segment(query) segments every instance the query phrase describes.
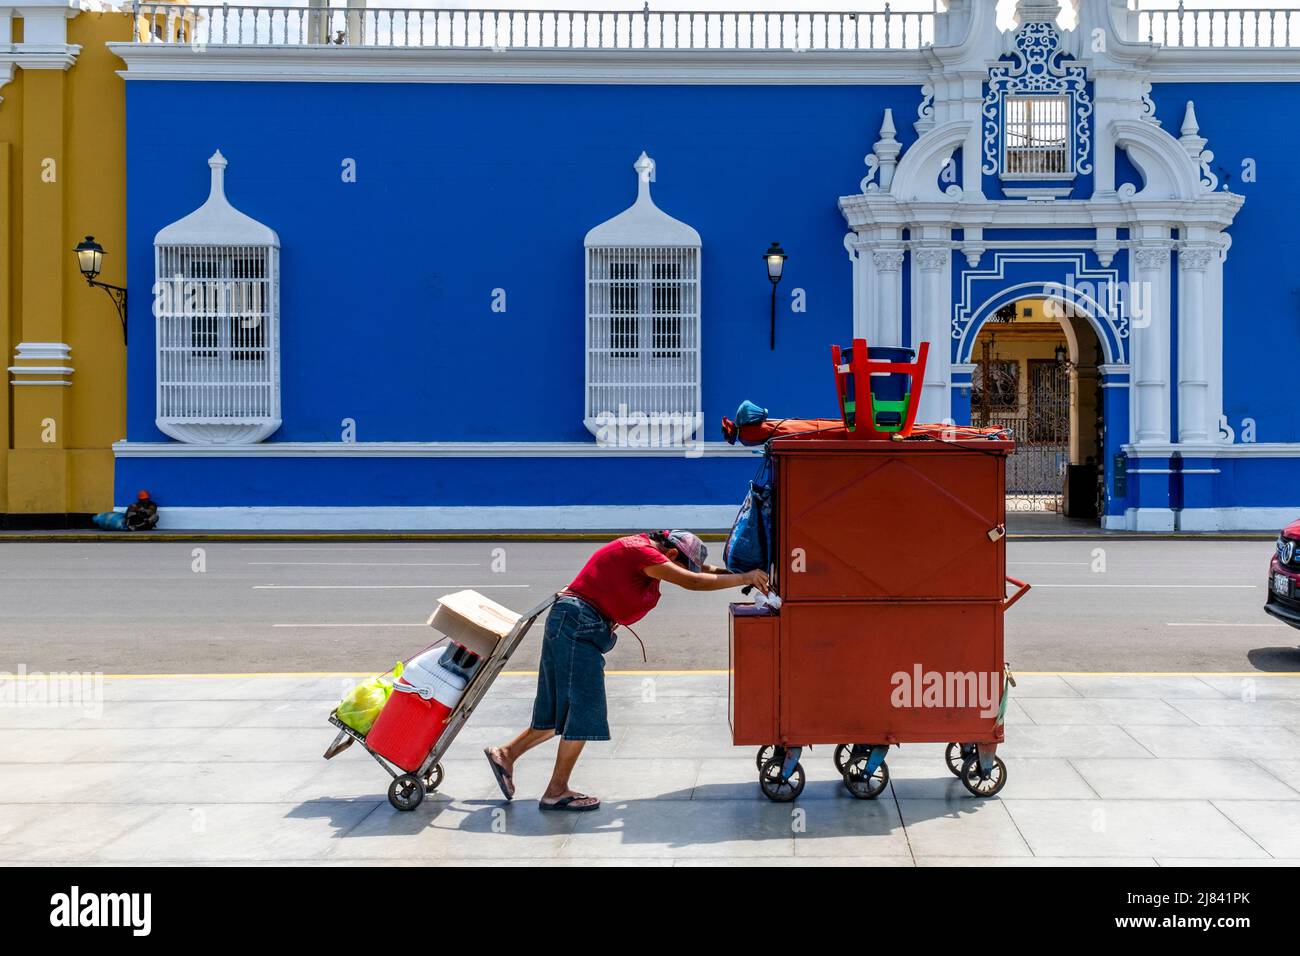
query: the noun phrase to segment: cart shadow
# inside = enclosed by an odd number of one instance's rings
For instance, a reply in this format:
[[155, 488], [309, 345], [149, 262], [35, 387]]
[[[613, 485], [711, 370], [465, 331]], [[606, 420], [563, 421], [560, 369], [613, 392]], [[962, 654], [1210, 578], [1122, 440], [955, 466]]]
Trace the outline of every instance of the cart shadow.
[[[522, 798], [511, 802], [489, 797], [460, 798], [442, 792], [431, 794], [412, 812], [395, 811], [379, 791], [374, 796], [338, 798], [320, 797], [296, 805], [286, 816], [298, 819], [327, 819], [334, 839], [417, 836], [431, 833], [476, 835], [505, 834], [524, 839], [566, 836], [594, 842], [613, 839], [618, 846], [659, 846], [674, 849], [732, 843], [783, 845], [789, 839], [901, 838], [907, 827], [931, 820], [972, 818], [978, 812], [993, 812], [999, 798], [980, 799], [969, 796], [957, 781], [933, 781], [933, 787], [910, 785], [899, 803], [893, 784], [875, 800], [855, 800], [835, 781], [811, 781], [798, 799], [787, 803], [771, 802], [757, 793], [757, 785], [747, 781], [704, 784], [642, 797], [605, 801], [601, 809], [590, 813], [540, 812], [536, 800]], [[370, 807], [370, 812], [358, 814], [358, 806]]]
[[[499, 799], [459, 799], [443, 792], [430, 793], [413, 811], [398, 811], [390, 805], [383, 793], [373, 795], [341, 798], [321, 797], [302, 802], [288, 811], [285, 817], [295, 819], [325, 819], [332, 830], [331, 839], [372, 838], [378, 836], [417, 836], [432, 830], [470, 834], [508, 833], [517, 836], [547, 837], [566, 834], [573, 829], [575, 813], [539, 813], [535, 801], [525, 800], [508, 803]], [[358, 806], [369, 807], [369, 812], [358, 815]]]

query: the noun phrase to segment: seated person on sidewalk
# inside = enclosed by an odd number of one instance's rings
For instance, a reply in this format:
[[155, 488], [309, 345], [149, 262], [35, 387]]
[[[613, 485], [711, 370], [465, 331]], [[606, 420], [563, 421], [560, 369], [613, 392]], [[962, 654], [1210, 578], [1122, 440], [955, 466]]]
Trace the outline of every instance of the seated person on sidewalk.
[[737, 575], [704, 563], [708, 551], [697, 536], [688, 531], [653, 531], [620, 538], [597, 549], [568, 587], [561, 591], [547, 618], [541, 652], [538, 686], [531, 726], [505, 745], [484, 749], [506, 800], [514, 797], [513, 768], [519, 756], [557, 734], [561, 737], [552, 778], [538, 805], [543, 810], [586, 811], [598, 809], [600, 800], [570, 789], [569, 776], [587, 740], [610, 740], [604, 680], [604, 657], [616, 644], [615, 627], [639, 622], [659, 601], [661, 580], [695, 591], [709, 591], [750, 585], [766, 593], [769, 579], [762, 570]]

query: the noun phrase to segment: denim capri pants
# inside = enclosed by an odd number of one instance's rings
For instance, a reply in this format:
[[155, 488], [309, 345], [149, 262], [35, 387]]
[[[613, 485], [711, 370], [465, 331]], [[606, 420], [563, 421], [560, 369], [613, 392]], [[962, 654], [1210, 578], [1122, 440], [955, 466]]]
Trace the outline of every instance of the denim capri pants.
[[539, 730], [555, 730], [565, 740], [604, 741], [610, 739], [604, 679], [604, 655], [615, 646], [617, 639], [605, 618], [590, 605], [578, 598], [565, 595], [557, 599], [546, 619], [540, 662], [538, 684], [531, 726]]

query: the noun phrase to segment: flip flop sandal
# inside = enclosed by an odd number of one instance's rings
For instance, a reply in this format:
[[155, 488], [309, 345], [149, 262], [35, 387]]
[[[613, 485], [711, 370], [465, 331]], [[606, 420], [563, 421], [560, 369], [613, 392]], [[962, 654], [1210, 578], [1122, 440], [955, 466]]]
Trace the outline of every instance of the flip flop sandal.
[[539, 800], [539, 809], [545, 811], [582, 812], [594, 811], [600, 808], [600, 801], [590, 805], [578, 806], [573, 805], [577, 800], [590, 799], [587, 795], [582, 794], [563, 797], [551, 803]]
[[506, 800], [509, 801], [513, 799], [513, 785], [512, 774], [506, 771], [493, 757], [489, 748], [484, 748], [483, 753], [487, 758], [495, 778]]

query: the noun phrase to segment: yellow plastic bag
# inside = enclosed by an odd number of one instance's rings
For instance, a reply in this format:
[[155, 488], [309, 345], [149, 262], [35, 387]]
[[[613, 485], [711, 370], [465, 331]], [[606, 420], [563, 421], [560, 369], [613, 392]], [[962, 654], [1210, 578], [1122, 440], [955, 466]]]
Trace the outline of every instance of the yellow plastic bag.
[[393, 691], [393, 683], [402, 674], [403, 665], [400, 661], [392, 671], [387, 674], [366, 680], [353, 687], [344, 697], [336, 709], [337, 716], [344, 724], [363, 735], [368, 733]]

